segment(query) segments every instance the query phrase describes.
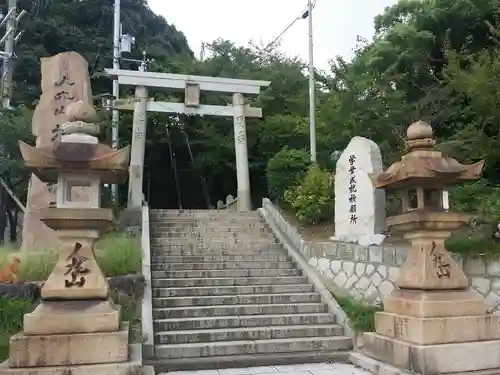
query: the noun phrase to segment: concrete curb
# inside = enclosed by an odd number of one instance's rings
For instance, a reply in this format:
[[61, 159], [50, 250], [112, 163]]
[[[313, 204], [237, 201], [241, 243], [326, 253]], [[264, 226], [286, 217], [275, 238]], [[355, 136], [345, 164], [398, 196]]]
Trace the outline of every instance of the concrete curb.
[[142, 209], [142, 232], [141, 236], [142, 258], [142, 272], [144, 279], [144, 292], [142, 300], [141, 312], [142, 332], [144, 338], [143, 347], [144, 354], [148, 358], [154, 358], [154, 334], [153, 327], [152, 304], [151, 266], [150, 239], [150, 231], [149, 208], [146, 202]]
[[288, 251], [288, 253], [304, 272], [308, 279], [314, 286], [314, 290], [320, 295], [323, 302], [327, 304], [329, 312], [335, 316], [338, 324], [342, 325], [344, 328], [344, 334], [354, 339], [355, 337], [355, 331], [350, 327], [348, 318], [346, 314], [327, 288], [317, 273], [297, 250], [293, 243], [280, 229], [272, 220], [266, 211], [265, 207], [272, 203], [265, 197], [263, 200], [263, 208], [259, 208], [258, 211], [272, 230], [276, 236]]

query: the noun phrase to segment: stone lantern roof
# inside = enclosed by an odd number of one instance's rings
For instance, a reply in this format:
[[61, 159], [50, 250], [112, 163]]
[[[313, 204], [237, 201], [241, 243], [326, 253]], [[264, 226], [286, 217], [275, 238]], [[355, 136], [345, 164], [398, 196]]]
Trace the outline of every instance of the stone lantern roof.
[[443, 156], [441, 152], [435, 149], [436, 143], [433, 134], [432, 127], [427, 123], [423, 121], [417, 121], [409, 126], [407, 133], [407, 140], [406, 144], [408, 153], [402, 156], [401, 160], [391, 165], [387, 170], [380, 174], [370, 176], [375, 187], [389, 189], [400, 189], [410, 185], [414, 186], [419, 185], [443, 186], [470, 180], [474, 180], [479, 178], [484, 165], [484, 160], [471, 165], [466, 165], [462, 164], [455, 159]]
[[45, 182], [57, 182], [58, 173], [72, 171], [76, 172], [83, 171], [94, 172], [102, 177], [102, 183], [114, 183], [123, 181], [127, 178], [130, 153], [130, 145], [117, 151], [107, 145], [98, 143], [96, 136], [100, 133], [99, 125], [95, 123], [97, 117], [94, 108], [89, 104], [82, 102], [76, 102], [69, 105], [66, 109], [67, 121], [61, 125], [62, 139], [54, 142], [51, 146], [40, 148], [28, 145], [24, 142], [19, 142], [20, 149], [27, 168]]

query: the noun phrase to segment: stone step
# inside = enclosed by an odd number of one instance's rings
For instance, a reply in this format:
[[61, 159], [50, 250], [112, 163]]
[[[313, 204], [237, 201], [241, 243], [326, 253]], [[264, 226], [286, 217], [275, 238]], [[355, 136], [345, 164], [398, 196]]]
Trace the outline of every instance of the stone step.
[[222, 277], [220, 278], [229, 277], [265, 277], [288, 276], [302, 276], [302, 271], [298, 269], [229, 269], [225, 270], [196, 270], [174, 271], [152, 271], [152, 278], [211, 278]]
[[244, 214], [246, 213], [227, 212], [205, 213], [194, 213], [180, 214], [164, 213], [154, 212], [150, 214], [150, 219], [163, 220], [177, 220], [181, 221], [184, 220], [225, 220], [240, 221], [251, 220], [258, 221], [263, 220], [259, 214], [254, 213]]
[[192, 239], [168, 237], [151, 237], [150, 242], [152, 246], [157, 246], [155, 245], [164, 246], [189, 248], [200, 247], [216, 249], [224, 249], [237, 247], [243, 249], [270, 249], [275, 248], [280, 249], [282, 248], [281, 244], [276, 241], [267, 240], [267, 241], [250, 240], [246, 241], [237, 241], [233, 238], [229, 239], [223, 239], [215, 240], [209, 239], [205, 240], [199, 239]]
[[294, 304], [318, 302], [321, 302], [320, 295], [311, 291], [310, 293], [291, 293], [269, 294], [226, 295], [214, 296], [192, 296], [170, 297], [161, 297], [153, 298], [152, 302], [153, 308], [173, 307], [192, 306], [230, 305], [261, 304], [283, 304], [287, 303]]
[[238, 225], [263, 225], [266, 223], [259, 217], [243, 217], [221, 216], [207, 216], [185, 217], [159, 216], [150, 217], [149, 222], [153, 224], [160, 223], [170, 224], [187, 225], [191, 224], [192, 225], [222, 223]]
[[154, 214], [168, 214], [181, 216], [186, 215], [220, 215], [243, 216], [258, 216], [259, 214], [257, 210], [240, 212], [240, 211], [219, 210], [213, 209], [192, 209], [188, 210], [172, 209], [152, 209], [150, 212]]
[[263, 222], [255, 220], [248, 221], [220, 220], [198, 220], [187, 222], [188, 221], [182, 222], [170, 220], [164, 220], [160, 221], [150, 221], [150, 227], [169, 230], [173, 228], [179, 228], [189, 230], [195, 230], [208, 228], [212, 229], [219, 228], [234, 230], [239, 230], [264, 229], [269, 227]]
[[151, 247], [151, 251], [152, 257], [161, 256], [260, 256], [264, 255], [279, 256], [287, 255], [284, 249], [267, 249], [265, 248], [243, 249], [236, 247], [223, 249], [207, 248], [189, 248], [183, 249], [179, 247], [160, 246], [156, 245]]
[[152, 287], [155, 288], [190, 287], [227, 286], [246, 286], [269, 285], [276, 285], [280, 284], [284, 285], [303, 284], [308, 282], [308, 278], [305, 276], [285, 276], [265, 277], [260, 276], [256, 277], [225, 277], [208, 278], [204, 277], [192, 278], [152, 278]]
[[179, 255], [180, 256], [172, 255], [156, 255], [151, 258], [151, 263], [190, 263], [213, 262], [236, 262], [240, 261], [242, 262], [249, 261], [272, 262], [289, 262], [293, 259], [289, 256], [277, 254], [278, 255], [270, 254], [258, 254], [254, 255], [189, 255], [185, 256]]
[[222, 229], [226, 231], [235, 231], [239, 230], [246, 231], [268, 231], [270, 230], [266, 223], [259, 221], [247, 221], [243, 222], [226, 220], [222, 221], [208, 220], [203, 221], [201, 220], [186, 221], [182, 222], [169, 220], [163, 221], [151, 221], [149, 224], [150, 228], [157, 229], [175, 231], [183, 230], [188, 231], [211, 231], [217, 229]]
[[218, 243], [200, 243], [196, 244], [176, 243], [172, 243], [164, 240], [159, 243], [151, 243], [151, 247], [156, 248], [160, 248], [166, 250], [195, 251], [200, 251], [207, 252], [209, 249], [213, 252], [226, 250], [238, 254], [238, 252], [244, 251], [264, 253], [272, 251], [285, 251], [282, 245], [278, 243], [259, 244], [245, 243], [236, 244]]
[[266, 250], [242, 250], [232, 249], [220, 250], [208, 249], [188, 250], [184, 251], [177, 249], [171, 250], [163, 249], [160, 247], [151, 248], [152, 259], [156, 258], [163, 259], [161, 258], [184, 259], [187, 263], [190, 258], [197, 259], [195, 258], [206, 257], [214, 259], [224, 259], [230, 257], [238, 257], [254, 259], [261, 259], [261, 257], [273, 257], [273, 259], [286, 256], [283, 249], [279, 250], [278, 249]]
[[[191, 358], [157, 359], [145, 358], [144, 364], [154, 367], [157, 374], [181, 370], [204, 370], [215, 369], [238, 368], [249, 368], [259, 366], [285, 365], [311, 363], [331, 363], [335, 362], [342, 363], [347, 363], [350, 351], [348, 350], [338, 350], [336, 351], [311, 352], [269, 353], [223, 356], [218, 356], [202, 357], [195, 360]], [[297, 375], [301, 375], [305, 372], [298, 372]], [[239, 372], [234, 373], [239, 375]]]
[[162, 319], [158, 319], [154, 321], [155, 330], [162, 331], [191, 330], [200, 329], [226, 328], [247, 327], [263, 327], [275, 325], [289, 325], [320, 324], [335, 324], [334, 316], [328, 313], [305, 313], [303, 314], [271, 315], [254, 315], [226, 317], [215, 316], [211, 317], [205, 317]]
[[171, 270], [213, 270], [246, 269], [278, 269], [282, 268], [287, 269], [295, 268], [294, 262], [270, 262], [248, 261], [244, 262], [217, 262], [189, 263], [152, 263], [150, 268], [154, 271]]
[[248, 245], [254, 246], [257, 245], [263, 245], [275, 243], [275, 244], [279, 243], [275, 239], [258, 237], [245, 239], [236, 237], [226, 237], [226, 238], [217, 236], [197, 237], [176, 237], [165, 235], [166, 236], [152, 234], [150, 238], [151, 244], [182, 244], [186, 245], [191, 244], [193, 245], [206, 243], [210, 245], [225, 244], [237, 244], [245, 246]]
[[313, 286], [310, 284], [282, 284], [278, 285], [257, 285], [235, 286], [207, 286], [168, 288], [153, 288], [152, 293], [153, 297], [171, 297], [194, 296], [211, 296], [232, 295], [261, 294], [295, 293], [305, 293], [313, 291]]
[[208, 239], [212, 240], [218, 238], [221, 240], [234, 239], [249, 241], [255, 239], [259, 239], [262, 241], [266, 240], [271, 242], [275, 242], [275, 238], [273, 234], [265, 232], [258, 232], [254, 233], [250, 232], [243, 232], [237, 231], [220, 233], [216, 233], [208, 232], [210, 233], [196, 232], [174, 232], [163, 230], [150, 230], [150, 238], [161, 239], [169, 238], [176, 239], [204, 239]]
[[202, 306], [188, 306], [164, 308], [153, 308], [153, 319], [181, 318], [196, 317], [210, 317], [214, 316], [235, 317], [243, 315], [288, 314], [323, 313], [327, 313], [327, 305], [323, 303], [303, 303], [293, 304], [286, 303], [284, 304], [270, 304], [224, 305]]
[[331, 324], [324, 324], [322, 325], [302, 325], [282, 326], [234, 328], [209, 329], [195, 330], [167, 331], [160, 331], [155, 333], [155, 344], [172, 344], [208, 342], [256, 340], [294, 338], [313, 337], [317, 336], [322, 337], [342, 335], [343, 330], [340, 326]]
[[312, 337], [274, 339], [235, 341], [209, 342], [175, 344], [155, 345], [155, 356], [160, 359], [209, 357], [212, 356], [226, 356], [247, 354], [305, 352], [331, 351], [338, 350], [346, 350], [351, 348], [351, 341], [349, 338], [340, 336], [333, 336], [329, 337]]
[[238, 227], [230, 227], [221, 225], [207, 226], [206, 225], [193, 227], [179, 226], [165, 225], [162, 223], [153, 223], [149, 225], [151, 230], [163, 231], [167, 233], [188, 235], [220, 233], [225, 233], [223, 234], [232, 233], [259, 234], [273, 234], [272, 230], [265, 226], [259, 227], [249, 228], [244, 226]]

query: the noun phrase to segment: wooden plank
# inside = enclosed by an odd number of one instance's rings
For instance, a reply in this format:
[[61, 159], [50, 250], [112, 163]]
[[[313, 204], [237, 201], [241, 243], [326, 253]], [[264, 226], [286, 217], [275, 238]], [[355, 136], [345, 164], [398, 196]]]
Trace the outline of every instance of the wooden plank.
[[215, 77], [183, 75], [178, 74], [132, 71], [116, 69], [104, 69], [110, 78], [118, 79], [119, 84], [124, 85], [154, 87], [184, 91], [187, 82], [199, 84], [201, 91], [223, 92], [249, 94], [260, 94], [260, 87], [268, 87], [271, 81], [263, 81], [238, 79]]
[[[178, 103], [155, 101], [149, 101], [147, 108], [148, 112], [155, 112], [179, 114], [183, 114], [205, 116], [211, 116], [232, 117], [234, 113], [232, 105], [223, 106], [209, 105], [201, 105], [198, 107], [186, 107], [184, 103]], [[114, 108], [121, 110], [134, 110], [135, 102], [135, 98], [130, 100], [119, 100], [115, 102]], [[250, 105], [245, 105], [245, 117], [255, 117], [259, 118], [262, 117], [262, 109], [260, 108], [250, 107]]]

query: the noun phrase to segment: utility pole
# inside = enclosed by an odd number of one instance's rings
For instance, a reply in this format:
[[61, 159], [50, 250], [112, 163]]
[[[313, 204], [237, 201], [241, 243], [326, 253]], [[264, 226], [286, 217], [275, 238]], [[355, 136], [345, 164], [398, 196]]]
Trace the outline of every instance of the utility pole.
[[310, 143], [310, 155], [312, 164], [317, 162], [316, 151], [316, 125], [315, 96], [315, 86], [314, 63], [314, 55], [313, 32], [313, 26], [312, 13], [313, 7], [312, 0], [308, 0], [308, 23], [309, 45], [309, 108]]
[[[114, 27], [113, 58], [113, 69], [120, 69], [121, 47], [121, 13], [121, 0], [114, 0]], [[112, 116], [112, 147], [117, 150], [119, 146], [119, 111], [113, 107]], [[117, 78], [113, 82], [112, 94], [115, 100], [119, 98], [119, 83]], [[112, 199], [116, 204], [118, 197], [118, 188], [117, 184], [112, 184]]]

